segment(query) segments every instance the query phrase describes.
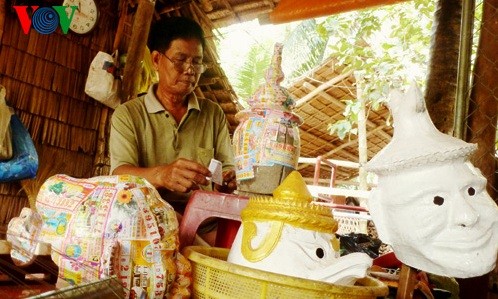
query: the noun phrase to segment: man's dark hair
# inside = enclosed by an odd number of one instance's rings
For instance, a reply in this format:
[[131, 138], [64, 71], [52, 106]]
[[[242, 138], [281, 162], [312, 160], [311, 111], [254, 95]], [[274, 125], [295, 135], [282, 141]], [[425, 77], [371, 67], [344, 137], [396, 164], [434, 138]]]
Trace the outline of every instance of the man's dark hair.
[[154, 23], [151, 28], [149, 33], [148, 44], [150, 51], [154, 51], [155, 50], [164, 53], [170, 46], [172, 41], [178, 39], [197, 39], [202, 44], [203, 50], [205, 47], [205, 39], [203, 31], [199, 24], [190, 18], [184, 17], [169, 17], [163, 18]]

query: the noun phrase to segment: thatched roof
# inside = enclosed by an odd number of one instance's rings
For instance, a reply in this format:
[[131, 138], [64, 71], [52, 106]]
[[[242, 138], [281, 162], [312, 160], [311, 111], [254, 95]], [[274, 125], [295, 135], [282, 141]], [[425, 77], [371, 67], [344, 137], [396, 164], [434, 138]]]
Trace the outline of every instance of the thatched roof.
[[[343, 67], [337, 66], [334, 58], [329, 58], [308, 74], [295, 82], [288, 90], [297, 100], [296, 112], [304, 119], [304, 123], [300, 126], [301, 148], [301, 156], [315, 158], [320, 156], [324, 158], [359, 163], [358, 135], [351, 135], [342, 140], [335, 134], [330, 135], [328, 125], [344, 118], [343, 114], [346, 100], [356, 99], [356, 89], [354, 76], [342, 71]], [[388, 143], [392, 135], [392, 128], [386, 122], [390, 116], [389, 110], [383, 106], [378, 111], [368, 110], [366, 123], [368, 159], [372, 158], [376, 153]], [[338, 166], [335, 178], [339, 181], [347, 181], [357, 176], [358, 168], [342, 167]], [[304, 177], [313, 178], [314, 166], [303, 164], [298, 167]], [[320, 174], [322, 178], [330, 177], [330, 172], [326, 171]]]
[[[26, 36], [22, 31], [19, 21], [12, 7], [13, 1], [0, 0], [0, 83], [7, 88], [7, 104], [13, 107], [30, 133], [38, 151], [40, 162], [38, 175], [27, 190], [36, 190], [36, 185], [44, 181], [48, 175], [58, 172], [77, 177], [87, 177], [109, 174], [107, 139], [112, 110], [89, 97], [83, 92], [90, 62], [98, 51], [112, 52], [116, 48], [122, 53], [127, 53], [133, 38], [133, 28], [140, 6], [152, 2], [145, 0], [99, 0], [100, 16], [96, 29], [87, 35], [63, 34], [59, 29], [51, 34], [43, 35], [31, 30]], [[239, 109], [236, 96], [219, 62], [213, 32], [216, 28], [257, 18], [269, 19], [269, 14], [280, 2], [273, 0], [246, 1], [240, 0], [222, 0], [174, 1], [158, 0], [155, 4], [153, 19], [165, 15], [185, 15], [196, 19], [203, 27], [208, 38], [208, 46], [205, 55], [209, 68], [203, 75], [195, 92], [198, 96], [218, 103], [226, 113], [232, 133], [238, 124], [234, 116]], [[302, 155], [312, 157], [323, 153], [332, 158], [354, 160], [357, 154], [354, 144], [347, 145], [329, 134], [318, 123], [325, 125], [340, 114], [341, 100], [350, 95], [353, 88], [341, 87], [342, 83], [321, 92], [298, 108], [297, 112], [306, 120], [302, 128]], [[0, 198], [2, 207], [8, 207], [9, 211], [0, 211], [0, 225], [7, 223], [11, 217], [18, 214], [19, 208], [28, 204], [26, 192], [21, 191], [21, 182], [0, 184]], [[317, 82], [325, 82], [341, 73], [332, 71], [330, 65], [325, 64], [312, 75], [316, 79], [304, 78], [290, 89], [297, 98], [303, 97], [317, 87]], [[371, 152], [376, 151], [386, 140], [381, 131], [377, 131], [368, 137], [372, 143]], [[381, 124], [385, 114], [377, 115], [371, 112], [371, 128]], [[346, 173], [340, 176], [345, 179], [354, 174]]]
[[194, 2], [181, 0], [177, 1], [161, 0], [156, 1], [156, 9], [159, 14], [172, 12], [171, 10], [186, 3], [194, 4], [196, 12], [202, 15], [203, 20], [209, 23], [212, 28], [219, 28], [242, 22], [253, 20], [257, 18], [262, 18], [267, 19], [269, 14], [273, 11], [279, 2], [278, 0], [254, 0], [250, 1], [242, 0], [199, 0]]

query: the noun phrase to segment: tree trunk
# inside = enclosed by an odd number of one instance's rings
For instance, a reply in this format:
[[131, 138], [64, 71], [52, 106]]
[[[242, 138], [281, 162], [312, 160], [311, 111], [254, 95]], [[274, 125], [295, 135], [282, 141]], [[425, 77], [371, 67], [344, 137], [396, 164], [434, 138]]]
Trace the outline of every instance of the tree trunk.
[[430, 59], [425, 97], [428, 111], [434, 124], [442, 133], [453, 134], [454, 112], [456, 90], [460, 32], [462, 0], [438, 0], [434, 17]]
[[496, 200], [498, 187], [495, 178], [496, 165], [495, 150], [495, 142], [497, 126], [498, 102], [498, 92], [496, 88], [496, 78], [498, 78], [498, 39], [496, 35], [498, 31], [498, 22], [496, 22], [498, 15], [498, 0], [484, 0], [481, 32], [475, 64], [474, 73], [469, 110], [468, 128], [467, 137], [469, 142], [478, 143], [478, 149], [471, 160], [475, 166], [479, 168], [488, 181], [488, 193]]

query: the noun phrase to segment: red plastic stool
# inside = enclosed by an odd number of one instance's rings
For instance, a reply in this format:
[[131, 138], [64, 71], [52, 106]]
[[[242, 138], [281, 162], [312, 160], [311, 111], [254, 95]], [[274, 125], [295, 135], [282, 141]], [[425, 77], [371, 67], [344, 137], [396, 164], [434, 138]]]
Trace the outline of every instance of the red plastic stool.
[[218, 247], [230, 248], [240, 225], [240, 212], [248, 203], [248, 197], [230, 194], [218, 193], [210, 191], [196, 190], [190, 197], [180, 224], [180, 248], [187, 246], [192, 245], [199, 225], [205, 220], [209, 218], [221, 218], [218, 224], [218, 228], [216, 237], [215, 246]]

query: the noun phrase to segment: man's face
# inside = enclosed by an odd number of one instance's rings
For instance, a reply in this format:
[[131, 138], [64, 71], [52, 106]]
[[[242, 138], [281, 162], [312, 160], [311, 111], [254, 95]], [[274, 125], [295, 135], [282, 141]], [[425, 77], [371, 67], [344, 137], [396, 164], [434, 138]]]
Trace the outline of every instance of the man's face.
[[182, 97], [192, 92], [196, 86], [202, 72], [195, 71], [195, 65], [201, 64], [203, 60], [203, 51], [202, 44], [196, 39], [177, 39], [172, 41], [170, 46], [165, 53], [161, 53], [154, 51], [153, 58], [159, 73], [159, 87], [169, 93], [182, 96]]
[[[486, 180], [470, 163], [456, 162], [447, 164], [422, 167], [401, 172], [382, 178], [379, 182], [378, 198], [383, 219], [390, 242], [396, 254], [401, 261], [409, 265], [432, 273], [460, 277], [469, 277], [482, 275], [490, 271], [495, 263], [498, 247], [498, 208], [486, 191]], [[372, 217], [376, 220], [372, 210]]]

